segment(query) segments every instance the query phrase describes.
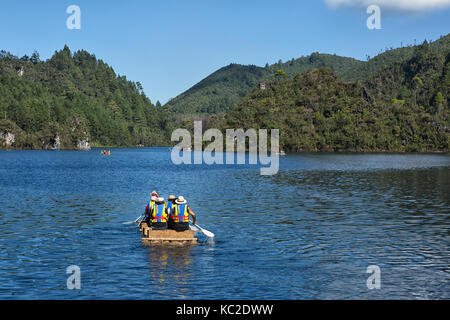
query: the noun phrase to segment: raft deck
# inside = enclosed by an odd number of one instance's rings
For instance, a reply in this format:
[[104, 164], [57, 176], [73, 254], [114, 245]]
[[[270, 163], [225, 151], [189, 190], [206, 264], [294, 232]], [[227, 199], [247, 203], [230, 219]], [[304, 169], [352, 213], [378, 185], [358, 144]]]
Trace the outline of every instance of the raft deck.
[[198, 243], [198, 239], [194, 237], [194, 231], [190, 230], [182, 231], [181, 232], [173, 230], [165, 229], [167, 230], [154, 230], [150, 227], [148, 227], [147, 223], [143, 222], [140, 226], [140, 231], [143, 235], [142, 242], [143, 245], [171, 244], [179, 245], [194, 244]]

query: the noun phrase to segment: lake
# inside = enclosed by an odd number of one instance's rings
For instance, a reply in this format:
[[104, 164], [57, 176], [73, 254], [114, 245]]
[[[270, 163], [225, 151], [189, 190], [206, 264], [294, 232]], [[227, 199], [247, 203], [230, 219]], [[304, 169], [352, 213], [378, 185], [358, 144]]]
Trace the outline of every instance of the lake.
[[[262, 176], [256, 165], [173, 165], [167, 148], [114, 148], [110, 157], [100, 156], [98, 148], [88, 152], [64, 151], [0, 151], [0, 299], [450, 299], [449, 241], [450, 221], [450, 155], [440, 154], [293, 154], [280, 158], [280, 170], [276, 176]], [[199, 224], [217, 235], [213, 244], [200, 235], [200, 245], [183, 247], [143, 247], [138, 228], [123, 223], [137, 218], [144, 210], [153, 188], [166, 198], [170, 194], [183, 195], [197, 215]], [[81, 271], [81, 290], [68, 290], [66, 267], [78, 265]], [[381, 289], [368, 289], [366, 282], [370, 274], [365, 272], [369, 265], [377, 265], [381, 271]]]

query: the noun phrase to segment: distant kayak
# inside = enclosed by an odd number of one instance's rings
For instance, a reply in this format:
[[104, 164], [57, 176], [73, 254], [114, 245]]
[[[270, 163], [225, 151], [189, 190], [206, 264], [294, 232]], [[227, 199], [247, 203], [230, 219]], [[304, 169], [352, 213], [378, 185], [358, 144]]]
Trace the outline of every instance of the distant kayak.
[[104, 150], [100, 152], [100, 155], [108, 156], [111, 155], [111, 151], [109, 149], [108, 151]]

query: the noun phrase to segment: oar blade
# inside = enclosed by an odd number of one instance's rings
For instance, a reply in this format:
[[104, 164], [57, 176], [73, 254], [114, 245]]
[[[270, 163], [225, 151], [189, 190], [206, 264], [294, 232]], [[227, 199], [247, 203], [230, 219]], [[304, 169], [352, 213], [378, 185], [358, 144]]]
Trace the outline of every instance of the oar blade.
[[215, 234], [203, 228], [197, 224], [195, 226], [199, 228], [203, 233], [203, 234], [209, 238], [214, 238], [215, 235], [213, 235]]
[[215, 237], [214, 233], [211, 232], [207, 230], [202, 229], [203, 233], [208, 237], [210, 238], [214, 238]]

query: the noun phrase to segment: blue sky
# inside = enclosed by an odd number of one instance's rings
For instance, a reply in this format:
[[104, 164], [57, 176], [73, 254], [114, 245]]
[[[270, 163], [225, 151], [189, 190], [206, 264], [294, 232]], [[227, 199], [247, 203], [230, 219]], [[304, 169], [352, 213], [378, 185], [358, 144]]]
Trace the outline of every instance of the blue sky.
[[[213, 0], [163, 0], [142, 0], [114, 1], [109, 0], [31, 1], [25, 5], [23, 1], [2, 0], [0, 4], [0, 48], [19, 56], [38, 50], [42, 59], [46, 59], [66, 44], [73, 50], [84, 49], [111, 65], [115, 71], [131, 80], [141, 82], [147, 95], [155, 102], [159, 100], [164, 103], [190, 87], [219, 68], [232, 63], [264, 65], [299, 57], [316, 51], [352, 57], [364, 60], [367, 55], [373, 56], [385, 48], [420, 42], [425, 39], [434, 40], [450, 31], [450, 1], [444, 0], [384, 0], [310, 0], [304, 1], [280, 0], [274, 1], [258, 0], [225, 1]], [[382, 11], [382, 30], [369, 30], [366, 26], [366, 11], [367, 3], [379, 3]], [[66, 8], [73, 3], [81, 8], [81, 30], [69, 30], [66, 26]]]

